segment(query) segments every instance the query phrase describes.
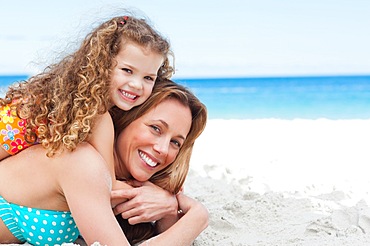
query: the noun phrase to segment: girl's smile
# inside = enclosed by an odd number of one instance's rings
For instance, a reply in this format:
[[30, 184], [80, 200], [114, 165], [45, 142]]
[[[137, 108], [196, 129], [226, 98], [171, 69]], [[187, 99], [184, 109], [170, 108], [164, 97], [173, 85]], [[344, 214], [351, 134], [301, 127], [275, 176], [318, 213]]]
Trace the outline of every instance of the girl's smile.
[[141, 104], [150, 96], [156, 79], [158, 71], [164, 60], [163, 56], [157, 53], [155, 53], [132, 42], [122, 42], [120, 51], [115, 58], [116, 63], [112, 70], [111, 81], [111, 104], [116, 106], [126, 111]]

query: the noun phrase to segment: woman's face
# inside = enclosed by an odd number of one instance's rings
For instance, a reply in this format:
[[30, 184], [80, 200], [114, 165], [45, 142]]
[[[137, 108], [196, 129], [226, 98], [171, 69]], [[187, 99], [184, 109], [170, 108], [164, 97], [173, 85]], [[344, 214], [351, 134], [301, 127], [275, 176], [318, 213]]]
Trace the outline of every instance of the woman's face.
[[192, 119], [190, 109], [179, 102], [175, 99], [167, 99], [155, 107], [150, 110], [144, 115], [134, 121], [123, 130], [118, 136], [115, 148], [118, 160], [115, 167], [116, 175], [119, 178], [133, 178], [139, 181], [147, 181], [155, 173], [163, 169], [172, 163], [175, 159], [190, 130]]

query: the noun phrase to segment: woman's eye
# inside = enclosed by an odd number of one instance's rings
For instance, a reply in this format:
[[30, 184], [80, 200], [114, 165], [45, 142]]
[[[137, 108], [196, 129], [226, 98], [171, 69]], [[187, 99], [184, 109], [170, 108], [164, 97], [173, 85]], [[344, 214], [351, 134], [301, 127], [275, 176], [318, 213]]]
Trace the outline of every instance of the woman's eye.
[[155, 125], [151, 125], [150, 127], [155, 131], [160, 133], [160, 128], [159, 127]]
[[180, 142], [176, 140], [172, 140], [173, 145], [174, 143], [179, 149], [181, 147], [181, 143]]

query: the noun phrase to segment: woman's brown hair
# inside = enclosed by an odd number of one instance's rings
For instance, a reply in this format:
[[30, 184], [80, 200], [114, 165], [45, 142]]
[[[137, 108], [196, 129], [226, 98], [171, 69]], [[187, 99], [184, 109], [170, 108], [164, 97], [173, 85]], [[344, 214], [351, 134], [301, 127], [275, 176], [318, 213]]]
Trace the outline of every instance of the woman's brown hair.
[[150, 181], [163, 188], [175, 194], [180, 190], [183, 185], [189, 169], [190, 158], [195, 140], [203, 131], [206, 125], [207, 117], [207, 110], [205, 105], [188, 89], [183, 86], [166, 79], [161, 79], [156, 82], [151, 95], [143, 104], [134, 108], [129, 111], [123, 111], [115, 107], [111, 112], [115, 128], [116, 139], [120, 132], [132, 122], [145, 114], [151, 109], [162, 102], [169, 99], [173, 99], [177, 100], [185, 106], [189, 107], [192, 117], [192, 121], [190, 130], [174, 162], [164, 169], [156, 173], [151, 177]]
[[[207, 119], [207, 110], [205, 105], [188, 89], [167, 79], [161, 79], [156, 82], [151, 95], [143, 104], [134, 108], [129, 111], [123, 111], [115, 106], [110, 112], [112, 116], [115, 128], [116, 139], [120, 132], [134, 121], [147, 113], [151, 109], [166, 100], [171, 99], [177, 100], [185, 106], [189, 107], [192, 115], [192, 123], [189, 133], [178, 154], [174, 162], [162, 170], [154, 174], [150, 179], [150, 181], [174, 194], [178, 193], [183, 185], [189, 169], [190, 159], [194, 143], [197, 138], [202, 133], [205, 128]], [[116, 218], [130, 243], [133, 244], [143, 241], [157, 234], [156, 228], [154, 223], [143, 223], [134, 225], [130, 225], [127, 220], [122, 218], [121, 215], [117, 215]]]

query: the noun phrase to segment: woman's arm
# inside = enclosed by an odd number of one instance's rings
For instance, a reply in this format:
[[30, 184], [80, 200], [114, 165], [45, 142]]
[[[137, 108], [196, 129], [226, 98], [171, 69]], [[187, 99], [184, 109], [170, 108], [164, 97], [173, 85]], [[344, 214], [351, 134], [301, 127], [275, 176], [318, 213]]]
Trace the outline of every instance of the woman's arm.
[[208, 211], [201, 203], [185, 195], [182, 192], [177, 195], [176, 196], [180, 207], [183, 213], [180, 219], [174, 224], [170, 226], [168, 223], [172, 223], [174, 221], [161, 220], [157, 221], [158, 230], [162, 230], [168, 227], [170, 227], [162, 233], [157, 236], [150, 239], [146, 241], [141, 244], [142, 246], [151, 245], [191, 245], [196, 238], [208, 225], [209, 216]]
[[121, 214], [123, 218], [128, 219], [129, 223], [133, 225], [136, 224], [146, 222], [151, 222], [159, 220], [165, 217], [172, 218], [177, 221], [178, 202], [175, 196], [166, 190], [159, 187], [148, 181], [146, 182], [130, 181], [130, 184], [135, 188], [129, 189], [123, 189], [112, 191], [111, 196], [111, 200], [128, 199], [127, 201], [115, 206], [114, 211], [115, 214]]

